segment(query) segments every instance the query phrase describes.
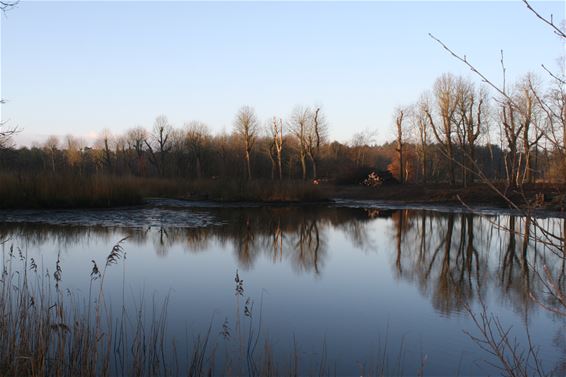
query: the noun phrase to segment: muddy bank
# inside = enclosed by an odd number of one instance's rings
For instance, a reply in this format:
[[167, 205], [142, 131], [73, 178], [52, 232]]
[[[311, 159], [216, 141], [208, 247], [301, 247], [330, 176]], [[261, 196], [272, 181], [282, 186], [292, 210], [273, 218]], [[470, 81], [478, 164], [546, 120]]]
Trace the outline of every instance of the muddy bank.
[[447, 185], [392, 185], [373, 188], [358, 186], [335, 186], [333, 197], [339, 199], [375, 200], [406, 204], [421, 204], [425, 203], [443, 205], [495, 207], [500, 209], [518, 207], [524, 209], [528, 208], [561, 212], [566, 208], [566, 186], [562, 185], [537, 184], [527, 185], [520, 189], [510, 190], [502, 185], [489, 186], [484, 184], [475, 184], [466, 188], [460, 187], [451, 187]]

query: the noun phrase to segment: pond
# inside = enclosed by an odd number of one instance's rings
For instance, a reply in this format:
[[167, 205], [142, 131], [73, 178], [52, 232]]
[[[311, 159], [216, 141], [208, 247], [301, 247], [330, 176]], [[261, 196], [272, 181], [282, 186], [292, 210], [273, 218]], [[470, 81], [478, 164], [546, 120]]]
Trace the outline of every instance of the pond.
[[[471, 338], [482, 336], [472, 316], [481, 321], [482, 312], [507, 329], [522, 351], [534, 346], [545, 370], [565, 374], [566, 338], [564, 317], [548, 309], [560, 309], [560, 303], [545, 294], [545, 269], [562, 286], [565, 276], [565, 261], [548, 244], [548, 231], [561, 236], [565, 220], [552, 217], [527, 220], [515, 213], [481, 210], [479, 214], [455, 208], [404, 208], [366, 202], [344, 202], [327, 205], [289, 206], [190, 204], [173, 201], [154, 201], [144, 207], [85, 211], [9, 211], [0, 213], [3, 267], [17, 263], [17, 254], [35, 263], [39, 272], [64, 292], [69, 301], [93, 300], [92, 285], [101, 281], [92, 277], [93, 260], [101, 271], [113, 246], [119, 242], [124, 255], [105, 269], [104, 292], [114, 317], [120, 317], [120, 307], [125, 307], [130, 319], [143, 311], [146, 321], [165, 312], [164, 340], [170, 352], [162, 358], [176, 365], [176, 370], [185, 371], [197, 340], [208, 339], [206, 362], [216, 365], [215, 373], [225, 375], [227, 362], [232, 374], [251, 374], [249, 360], [259, 363], [268, 353], [281, 371], [295, 370], [300, 374], [360, 375], [365, 374], [483, 375], [499, 373], [497, 360]], [[120, 375], [120, 362], [112, 362], [112, 374]], [[60, 280], [51, 278], [59, 265]]]

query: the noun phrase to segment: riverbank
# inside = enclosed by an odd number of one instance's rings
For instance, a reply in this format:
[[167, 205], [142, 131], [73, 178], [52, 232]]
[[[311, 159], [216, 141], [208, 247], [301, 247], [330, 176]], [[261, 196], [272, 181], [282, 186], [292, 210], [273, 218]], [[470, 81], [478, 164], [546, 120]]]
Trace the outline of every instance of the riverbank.
[[[106, 208], [141, 205], [145, 203], [147, 198], [168, 198], [193, 201], [212, 201], [222, 203], [250, 202], [272, 204], [330, 203], [334, 200], [367, 200], [386, 201], [399, 204], [419, 203], [449, 205], [478, 205], [499, 208], [509, 208], [512, 204], [487, 184], [475, 184], [468, 187], [451, 187], [445, 184], [407, 185], [387, 185], [379, 187], [367, 187], [360, 185], [339, 185], [329, 182], [314, 185], [311, 181], [231, 180], [210, 179], [194, 180], [177, 180], [162, 178], [153, 178], [105, 176], [47, 175], [14, 175], [0, 175], [0, 209], [53, 209]], [[525, 186], [522, 190], [506, 191], [504, 185], [496, 185], [497, 189], [516, 205], [522, 208], [532, 207], [543, 210], [562, 211], [566, 206], [566, 185], [537, 184]]]
[[185, 180], [162, 178], [147, 178], [128, 176], [93, 176], [40, 174], [36, 175], [2, 174], [0, 178], [0, 209], [53, 209], [106, 208], [141, 205], [145, 203], [145, 198], [168, 198], [188, 200], [208, 200], [222, 202], [261, 202], [270, 203], [279, 202], [283, 203], [318, 202], [329, 201], [332, 196], [332, 191], [305, 181], [237, 180], [206, 179], [198, 180]]
[[377, 188], [369, 188], [361, 186], [335, 186], [334, 191], [334, 197], [341, 199], [375, 200], [404, 203], [459, 205], [476, 205], [503, 208], [513, 207], [512, 203], [520, 208], [525, 208], [529, 207], [544, 210], [563, 211], [566, 206], [566, 187], [562, 185], [544, 184], [525, 185], [521, 190], [507, 190], [503, 184], [496, 184], [492, 187], [486, 184], [478, 183], [467, 187], [450, 187], [449, 185], [441, 184], [413, 185], [415, 184], [382, 186]]
[[465, 187], [452, 187], [446, 184], [405, 184], [386, 185], [379, 187], [368, 187], [360, 185], [338, 185], [331, 183], [315, 185], [310, 182], [297, 181], [293, 182], [254, 181], [237, 185], [229, 183], [232, 189], [227, 189], [226, 183], [219, 183], [209, 181], [190, 186], [193, 191], [174, 198], [193, 201], [211, 201], [223, 203], [246, 202], [273, 204], [301, 204], [326, 203], [338, 200], [352, 200], [388, 202], [394, 204], [418, 204], [460, 206], [481, 206], [497, 208], [530, 208], [540, 210], [563, 211], [566, 206], [566, 186], [561, 185], [541, 184], [525, 185], [522, 189], [507, 190], [504, 184], [490, 185], [479, 183]]

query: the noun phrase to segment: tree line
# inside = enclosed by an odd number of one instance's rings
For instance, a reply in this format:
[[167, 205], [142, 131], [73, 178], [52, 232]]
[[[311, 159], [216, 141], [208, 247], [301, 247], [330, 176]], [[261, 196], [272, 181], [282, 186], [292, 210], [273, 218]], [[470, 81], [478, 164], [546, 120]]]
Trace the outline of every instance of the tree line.
[[417, 101], [409, 106], [397, 108], [395, 112], [396, 150], [393, 165], [400, 180], [426, 182], [431, 176], [433, 165], [430, 155], [431, 151], [437, 151], [445, 157], [444, 174], [439, 178], [453, 185], [465, 186], [478, 179], [504, 180], [508, 188], [516, 188], [536, 181], [563, 182], [566, 172], [565, 156], [566, 128], [566, 94], [563, 80], [553, 80], [551, 87], [545, 87], [541, 79], [529, 72], [507, 88], [504, 83], [502, 91], [491, 96], [486, 85], [477, 85], [469, 79], [446, 73], [436, 79], [432, 89], [423, 93]]
[[13, 132], [2, 139], [0, 169], [8, 172], [92, 175], [101, 174], [196, 179], [247, 179], [295, 180], [326, 179], [340, 183], [359, 183], [373, 170], [390, 170], [401, 183], [443, 183], [466, 186], [481, 178], [503, 181], [512, 188], [537, 181], [562, 182], [566, 174], [564, 143], [566, 139], [566, 96], [562, 82], [556, 80], [554, 86], [546, 89], [535, 75], [529, 73], [512, 85], [504, 94], [491, 95], [485, 86], [477, 85], [469, 79], [446, 73], [436, 79], [432, 88], [421, 95], [416, 103], [395, 109], [393, 122], [396, 140], [377, 146], [370, 131], [355, 133], [348, 143], [329, 140], [329, 124], [321, 107], [297, 106], [287, 118], [275, 116], [263, 121], [259, 120], [253, 107], [245, 106], [240, 108], [234, 118], [232, 131], [213, 134], [204, 122], [192, 121], [175, 128], [164, 114], [156, 117], [151, 130], [136, 126], [121, 134], [114, 134], [109, 130], [103, 130], [93, 145], [71, 135], [61, 138], [51, 136], [41, 145], [16, 149], [10, 146], [9, 139]]

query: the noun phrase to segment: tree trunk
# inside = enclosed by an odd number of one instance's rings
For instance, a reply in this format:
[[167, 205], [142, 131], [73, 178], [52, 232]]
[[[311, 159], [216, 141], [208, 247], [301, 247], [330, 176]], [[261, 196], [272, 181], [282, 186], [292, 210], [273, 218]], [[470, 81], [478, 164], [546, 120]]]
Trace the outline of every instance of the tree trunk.
[[200, 158], [198, 155], [196, 158], [196, 174], [198, 179], [200, 179], [202, 175], [201, 172], [201, 167]]
[[279, 176], [279, 180], [281, 180], [283, 179], [282, 164], [282, 157], [280, 152], [278, 152], [277, 157], [278, 170]]
[[246, 150], [245, 156], [247, 171], [247, 176], [248, 180], [251, 180], [252, 178], [251, 168], [250, 157], [250, 152]]
[[453, 148], [452, 143], [449, 137], [448, 136], [447, 143], [447, 151], [448, 157], [447, 155], [449, 166], [449, 176], [450, 184], [451, 186], [455, 186], [456, 182], [455, 178], [455, 174], [453, 156]]
[[316, 179], [318, 177], [317, 172], [317, 163], [315, 157], [311, 155], [309, 155], [309, 159], [310, 157], [313, 172], [312, 175], [313, 175], [313, 179]]
[[52, 150], [51, 155], [51, 160], [52, 170], [54, 174], [55, 172], [55, 164], [54, 157], [54, 153]]
[[302, 179], [306, 181], [307, 177], [306, 159], [307, 158], [303, 155], [300, 156], [300, 160], [302, 171]]
[[422, 162], [422, 182], [426, 184], [427, 182], [427, 158], [426, 149], [427, 148], [423, 147]]

